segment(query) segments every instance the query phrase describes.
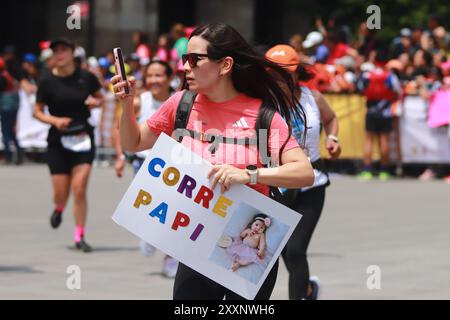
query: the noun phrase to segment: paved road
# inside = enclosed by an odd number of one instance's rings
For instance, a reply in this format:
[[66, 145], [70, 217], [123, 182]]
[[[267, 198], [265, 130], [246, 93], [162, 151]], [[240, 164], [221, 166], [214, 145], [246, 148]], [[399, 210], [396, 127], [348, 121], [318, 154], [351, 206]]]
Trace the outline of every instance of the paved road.
[[[440, 182], [421, 183], [408, 179], [391, 181], [387, 183], [378, 182], [362, 183], [353, 178], [335, 176], [332, 185], [328, 190], [327, 200], [323, 215], [310, 247], [310, 268], [312, 273], [319, 276], [323, 285], [321, 299], [450, 299], [450, 185]], [[62, 227], [55, 231], [50, 229], [48, 218], [52, 208], [50, 179], [45, 165], [28, 164], [22, 167], [0, 167], [0, 299], [171, 299], [172, 281], [161, 277], [161, 265], [163, 254], [159, 253], [150, 258], [145, 258], [137, 249], [138, 240], [111, 220], [111, 215], [133, 176], [130, 169], [122, 180], [117, 179], [111, 169], [96, 168], [91, 178], [89, 193], [90, 205], [88, 240], [97, 250], [90, 254], [82, 254], [71, 249], [72, 244], [73, 220], [70, 214], [72, 206], [68, 206]], [[66, 288], [67, 268], [71, 265], [81, 266], [82, 278], [81, 289], [72, 291]], [[379, 266], [381, 273], [381, 289], [372, 291], [367, 288], [367, 268], [371, 265]], [[287, 270], [281, 265], [277, 284], [273, 294], [274, 299], [287, 299]]]

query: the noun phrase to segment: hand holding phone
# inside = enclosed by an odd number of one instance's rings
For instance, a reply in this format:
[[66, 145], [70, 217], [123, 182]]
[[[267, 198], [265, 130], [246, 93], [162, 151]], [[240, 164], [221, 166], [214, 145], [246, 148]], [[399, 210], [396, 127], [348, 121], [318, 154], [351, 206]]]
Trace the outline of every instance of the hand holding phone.
[[[121, 76], [122, 80], [126, 82], [127, 81], [127, 77], [126, 75], [124, 61], [121, 48], [117, 47], [113, 49], [113, 51], [115, 60], [115, 64], [116, 74]], [[127, 84], [124, 88], [124, 92], [128, 95], [130, 92], [129, 87]]]

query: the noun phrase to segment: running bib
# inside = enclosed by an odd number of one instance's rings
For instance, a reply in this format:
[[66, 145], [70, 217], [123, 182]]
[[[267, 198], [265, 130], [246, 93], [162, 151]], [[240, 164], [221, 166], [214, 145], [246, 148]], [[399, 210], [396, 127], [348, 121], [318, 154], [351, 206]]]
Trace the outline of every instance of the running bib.
[[86, 152], [91, 150], [91, 140], [89, 135], [85, 133], [80, 133], [82, 134], [74, 135], [66, 135], [61, 137], [61, 141], [62, 145], [64, 148], [73, 152]]

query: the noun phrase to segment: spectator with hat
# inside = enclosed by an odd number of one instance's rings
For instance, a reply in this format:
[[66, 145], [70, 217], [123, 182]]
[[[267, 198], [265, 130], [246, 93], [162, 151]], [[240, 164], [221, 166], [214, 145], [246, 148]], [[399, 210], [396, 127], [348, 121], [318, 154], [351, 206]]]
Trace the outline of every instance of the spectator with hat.
[[39, 71], [39, 66], [37, 56], [32, 53], [26, 53], [23, 58], [22, 67], [24, 74], [24, 78], [21, 82], [21, 87], [27, 94], [31, 95], [36, 93], [37, 89], [37, 82]]
[[412, 54], [418, 49], [414, 47], [413, 46], [412, 37], [412, 33], [411, 29], [407, 28], [401, 28], [399, 37], [394, 39], [393, 43], [394, 43], [393, 57], [398, 58], [401, 54], [405, 53]]
[[320, 63], [324, 63], [328, 57], [329, 53], [329, 49], [323, 43], [324, 37], [320, 32], [314, 31], [308, 34], [306, 38], [302, 43], [303, 47], [308, 50], [311, 54], [309, 62], [314, 63], [318, 62]]

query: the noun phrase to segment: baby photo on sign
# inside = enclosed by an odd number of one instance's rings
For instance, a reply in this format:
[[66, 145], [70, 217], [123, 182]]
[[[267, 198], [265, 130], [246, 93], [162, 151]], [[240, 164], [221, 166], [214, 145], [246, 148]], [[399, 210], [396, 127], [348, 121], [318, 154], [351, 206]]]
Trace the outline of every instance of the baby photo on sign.
[[225, 229], [223, 234], [218, 240], [209, 260], [217, 264], [255, 284], [257, 284], [271, 261], [281, 242], [289, 229], [287, 225], [270, 216], [269, 214], [261, 212], [245, 203], [241, 203], [234, 212]]

